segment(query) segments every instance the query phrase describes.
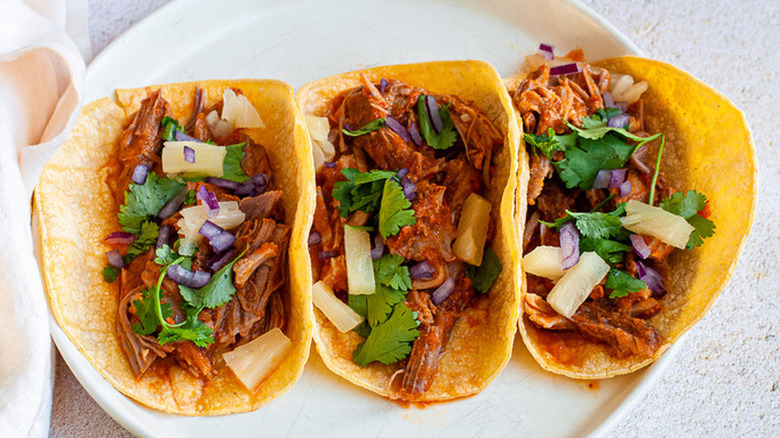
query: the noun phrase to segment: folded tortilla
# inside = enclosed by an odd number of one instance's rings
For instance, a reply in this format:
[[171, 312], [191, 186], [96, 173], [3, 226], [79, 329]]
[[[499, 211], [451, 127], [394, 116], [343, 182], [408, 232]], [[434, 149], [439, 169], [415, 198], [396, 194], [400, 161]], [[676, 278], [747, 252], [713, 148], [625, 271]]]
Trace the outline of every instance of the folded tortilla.
[[[87, 105], [79, 116], [70, 137], [45, 166], [34, 195], [34, 219], [37, 223], [40, 258], [51, 310], [59, 326], [99, 373], [119, 391], [143, 405], [166, 412], [188, 415], [218, 415], [253, 410], [289, 389], [299, 378], [309, 354], [312, 329], [311, 278], [307, 239], [315, 204], [310, 143], [290, 86], [280, 81], [262, 80], [219, 81], [215, 80], [157, 86], [131, 90], [116, 90], [116, 101], [106, 97]], [[121, 348], [115, 327], [120, 282], [106, 283], [102, 276], [106, 253], [110, 248], [102, 242], [106, 235], [119, 229], [117, 214], [119, 208], [107, 184], [109, 159], [117, 150], [117, 140], [128, 117], [136, 111], [148, 92], [159, 88], [171, 107], [172, 115], [179, 120], [187, 120], [192, 113], [195, 86], [204, 89], [205, 108], [221, 100], [225, 87], [240, 88], [257, 110], [267, 127], [244, 131], [267, 150], [276, 186], [284, 187], [282, 200], [287, 224], [292, 227], [289, 250], [289, 309], [285, 333], [294, 345], [279, 367], [263, 381], [255, 393], [247, 390], [221, 360], [215, 364], [218, 374], [204, 383], [177, 365], [172, 365], [167, 372], [151, 369], [140, 378], [136, 379]]]
[[[490, 189], [484, 194], [497, 209], [497, 232], [490, 246], [500, 258], [503, 271], [490, 290], [488, 309], [468, 309], [453, 328], [431, 386], [418, 401], [423, 402], [447, 400], [478, 393], [504, 368], [510, 356], [517, 324], [520, 275], [518, 264], [518, 232], [521, 236], [523, 231], [515, 226], [515, 201], [517, 187], [518, 153], [525, 162], [525, 151], [519, 151], [519, 132], [509, 97], [495, 69], [489, 64], [478, 61], [452, 61], [378, 67], [334, 76], [305, 84], [296, 95], [296, 101], [304, 114], [324, 117], [332, 99], [342, 91], [361, 85], [360, 76], [365, 74], [372, 83], [378, 83], [382, 78], [399, 80], [433, 93], [450, 94], [475, 103], [504, 135], [504, 147], [493, 157], [494, 175]], [[317, 350], [328, 368], [338, 375], [357, 385], [386, 397], [392, 397], [388, 385], [392, 374], [399, 368], [397, 364], [385, 365], [375, 362], [364, 368], [353, 362], [352, 352], [364, 339], [354, 332], [341, 333], [316, 307], [314, 338]]]
[[[578, 379], [596, 379], [612, 377], [641, 369], [657, 359], [690, 328], [702, 318], [731, 277], [753, 221], [757, 187], [754, 145], [744, 114], [719, 92], [690, 75], [670, 65], [653, 60], [627, 56], [600, 61], [591, 65], [608, 69], [612, 73], [629, 74], [636, 81], [647, 81], [650, 87], [642, 96], [644, 103], [644, 119], [647, 133], [665, 133], [666, 139], [660, 168], [668, 185], [682, 192], [694, 189], [707, 196], [712, 214], [709, 218], [717, 225], [715, 235], [705, 240], [703, 245], [692, 250], [676, 251], [667, 259], [671, 269], [663, 282], [669, 294], [659, 300], [662, 310], [648, 321], [664, 339], [663, 345], [650, 357], [630, 357], [619, 359], [607, 353], [610, 347], [563, 333], [539, 329], [526, 318], [520, 318], [519, 329], [525, 344], [538, 363], [546, 370]], [[523, 76], [505, 80], [506, 87], [512, 91], [522, 82]], [[518, 214], [526, 203], [526, 196], [519, 196]], [[526, 219], [524, 214], [517, 216], [516, 221], [522, 226]], [[527, 287], [524, 279], [521, 293], [523, 302]], [[657, 146], [648, 156], [657, 155]], [[525, 161], [520, 165], [527, 168]]]

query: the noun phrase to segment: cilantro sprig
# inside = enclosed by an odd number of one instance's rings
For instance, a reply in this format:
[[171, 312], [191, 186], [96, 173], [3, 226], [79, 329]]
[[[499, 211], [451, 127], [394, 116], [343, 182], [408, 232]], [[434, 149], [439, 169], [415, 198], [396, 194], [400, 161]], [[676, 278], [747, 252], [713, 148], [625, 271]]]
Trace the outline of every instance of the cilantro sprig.
[[146, 181], [142, 185], [131, 183], [124, 195], [124, 202], [118, 214], [119, 223], [126, 232], [138, 235], [141, 231], [143, 222], [152, 220], [156, 217], [160, 210], [168, 201], [185, 188], [186, 184], [164, 177], [158, 177], [155, 172], [149, 172]]
[[343, 128], [342, 133], [348, 136], [353, 137], [361, 136], [377, 130], [386, 125], [386, 118], [379, 118], [370, 122], [364, 126], [356, 130], [352, 131]]
[[373, 327], [366, 340], [353, 351], [353, 361], [360, 366], [366, 366], [372, 362], [377, 361], [384, 364], [392, 364], [408, 356], [412, 348], [412, 343], [419, 335], [418, 324], [415, 315], [402, 301], [393, 306], [392, 312], [386, 321]]
[[413, 225], [417, 222], [414, 214], [414, 210], [410, 208], [412, 203], [404, 196], [403, 190], [398, 182], [392, 179], [386, 179], [384, 185], [378, 220], [378, 226], [379, 232], [384, 239], [399, 233], [401, 227], [408, 225]]
[[502, 271], [502, 266], [499, 258], [491, 248], [486, 248], [481, 265], [478, 267], [470, 265], [466, 268], [466, 274], [472, 281], [472, 286], [477, 293], [487, 293], [490, 288]]
[[456, 134], [449, 110], [449, 105], [444, 106], [438, 105], [438, 112], [443, 124], [443, 126], [439, 134], [436, 133], [430, 118], [424, 95], [419, 95], [417, 105], [417, 112], [420, 129], [422, 135], [428, 145], [437, 150], [444, 150], [450, 148], [454, 143], [456, 139]]
[[703, 244], [703, 239], [713, 236], [715, 232], [715, 224], [710, 220], [701, 216], [698, 212], [704, 209], [707, 204], [707, 198], [702, 194], [692, 190], [684, 194], [681, 192], [676, 193], [660, 202], [659, 207], [669, 212], [682, 217], [695, 228], [690, 235], [685, 249], [692, 249]]
[[604, 287], [611, 290], [609, 297], [611, 299], [627, 296], [629, 293], [633, 293], [641, 291], [647, 288], [646, 282], [632, 276], [626, 272], [615, 268], [610, 268]]

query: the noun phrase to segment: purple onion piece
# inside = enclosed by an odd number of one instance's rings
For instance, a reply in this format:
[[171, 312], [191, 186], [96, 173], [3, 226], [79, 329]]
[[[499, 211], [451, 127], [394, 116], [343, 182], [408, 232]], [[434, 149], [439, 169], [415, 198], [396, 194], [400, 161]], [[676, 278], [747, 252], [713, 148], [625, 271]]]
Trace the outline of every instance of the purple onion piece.
[[550, 70], [550, 77], [555, 76], [562, 75], [573, 74], [581, 72], [581, 66], [577, 63], [568, 63], [570, 64], [565, 64], [553, 67]]
[[167, 202], [162, 208], [159, 212], [157, 216], [160, 219], [166, 219], [176, 213], [182, 205], [188, 194], [188, 190], [186, 187]]
[[425, 101], [426, 107], [430, 121], [434, 130], [437, 135], [440, 134], [443, 128], [443, 122], [439, 113], [438, 105], [434, 97], [429, 95], [425, 95]]
[[548, 52], [551, 54], [555, 53], [554, 52], [554, 46], [549, 44], [544, 43], [540, 43], [539, 48], [539, 50], [544, 52]]
[[374, 239], [375, 246], [370, 252], [372, 259], [377, 259], [381, 258], [384, 252], [384, 245], [381, 237], [378, 233]]
[[420, 146], [422, 143], [422, 138], [419, 130], [415, 122], [414, 121], [410, 122], [410, 123], [408, 131], [410, 135], [412, 140], [415, 144], [415, 145]]
[[630, 238], [633, 248], [635, 252], [641, 259], [645, 259], [651, 254], [651, 250], [647, 245], [642, 236], [635, 234], [631, 234]]
[[193, 142], [202, 143], [202, 141], [188, 135], [184, 132], [181, 131], [177, 129], [177, 130], [173, 131], [175, 132], [175, 140], [178, 141], [189, 141]]
[[615, 102], [615, 106], [623, 113], [625, 113], [627, 112], [628, 104], [627, 102]]
[[348, 131], [355, 131], [355, 127], [349, 122], [346, 122], [343, 127], [343, 129], [345, 129]]
[[235, 195], [239, 196], [239, 197], [256, 196], [264, 193], [267, 188], [269, 181], [268, 175], [260, 173], [253, 176], [251, 178], [240, 184], [240, 187], [235, 190]]
[[231, 247], [223, 251], [216, 254], [208, 261], [206, 266], [211, 270], [215, 272], [222, 268], [227, 262], [231, 260], [235, 249]]
[[144, 184], [147, 178], [150, 167], [145, 164], [138, 164], [135, 168], [132, 175], [132, 181], [137, 184], [142, 185]]
[[321, 251], [318, 255], [319, 260], [324, 260], [329, 259], [335, 257], [339, 255], [338, 251]]
[[199, 270], [194, 272], [189, 270], [178, 264], [168, 266], [167, 274], [169, 278], [179, 285], [197, 289], [201, 288], [207, 284], [212, 275], [207, 272]]
[[609, 91], [605, 92], [603, 96], [604, 104], [605, 108], [617, 108], [613, 97]]
[[655, 270], [645, 265], [641, 262], [636, 262], [638, 278], [643, 281], [652, 292], [653, 297], [659, 299], [666, 295], [667, 291], [663, 287], [661, 275]]
[[545, 58], [547, 60], [554, 60], [554, 46], [550, 45], [544, 43], [539, 44], [539, 49], [538, 54]]
[[199, 230], [199, 234], [203, 235], [205, 237], [210, 240], [213, 238], [226, 231], [224, 229], [212, 222], [208, 220], [206, 220]]
[[310, 246], [315, 245], [321, 242], [322, 241], [321, 236], [318, 232], [314, 231], [313, 231], [309, 234], [308, 241], [308, 245]]
[[424, 280], [428, 280], [432, 278], [435, 272], [435, 268], [431, 267], [428, 261], [423, 261], [409, 268], [409, 272], [412, 278], [417, 279]]
[[431, 296], [431, 300], [435, 305], [439, 305], [447, 299], [453, 291], [455, 283], [452, 278], [448, 278], [436, 289], [434, 291]]
[[405, 174], [401, 180], [401, 184], [403, 189], [403, 193], [407, 200], [411, 201], [416, 198], [416, 186]]
[[625, 180], [619, 187], [619, 195], [621, 198], [630, 195], [632, 190], [632, 184], [630, 180]]
[[388, 81], [384, 78], [383, 77], [380, 81], [380, 85], [379, 89], [380, 93], [384, 94], [386, 91], [388, 85]]
[[569, 221], [560, 227], [559, 241], [562, 252], [562, 269], [566, 270], [574, 266], [578, 262], [580, 257], [579, 250], [579, 245], [580, 235], [573, 222]]
[[400, 178], [402, 178], [409, 174], [409, 169], [407, 168], [402, 168], [397, 172], [397, 176]]
[[119, 245], [132, 244], [135, 240], [136, 236], [134, 234], [122, 231], [114, 232], [107, 235], [104, 241], [110, 245]]
[[611, 178], [614, 171], [606, 169], [604, 169], [599, 171], [594, 181], [592, 188], [597, 189], [603, 189], [608, 187]]
[[236, 240], [236, 237], [226, 231], [223, 231], [213, 238], [209, 239], [211, 245], [215, 252], [221, 252], [226, 250], [231, 247]]
[[211, 218], [217, 216], [219, 213], [219, 204], [217, 200], [216, 195], [212, 192], [207, 190], [205, 186], [201, 185], [196, 195], [197, 199], [199, 199], [206, 209], [207, 217]]
[[240, 183], [227, 179], [216, 177], [207, 177], [206, 182], [222, 189], [227, 190], [234, 191], [240, 187]]
[[194, 163], [195, 161], [195, 150], [185, 145], [183, 149], [184, 160], [189, 163]]
[[170, 225], [166, 225], [161, 227], [160, 227], [155, 247], [157, 249], [162, 248], [165, 244], [170, 246], [170, 242], [173, 229]]
[[388, 127], [400, 136], [406, 142], [410, 141], [411, 137], [409, 133], [405, 127], [398, 121], [390, 116], [386, 116], [386, 126]]
[[118, 269], [124, 268], [124, 261], [122, 256], [118, 249], [112, 249], [106, 253], [107, 258], [110, 265]]
[[608, 183], [608, 188], [616, 188], [623, 184], [626, 178], [627, 169], [616, 169], [612, 171], [610, 179]]
[[616, 115], [609, 119], [607, 123], [607, 127], [618, 128], [626, 128], [630, 121], [630, 117], [626, 114], [623, 113]]
[[335, 162], [325, 161], [324, 164], [324, 166], [329, 168], [333, 168], [337, 165], [336, 164]]

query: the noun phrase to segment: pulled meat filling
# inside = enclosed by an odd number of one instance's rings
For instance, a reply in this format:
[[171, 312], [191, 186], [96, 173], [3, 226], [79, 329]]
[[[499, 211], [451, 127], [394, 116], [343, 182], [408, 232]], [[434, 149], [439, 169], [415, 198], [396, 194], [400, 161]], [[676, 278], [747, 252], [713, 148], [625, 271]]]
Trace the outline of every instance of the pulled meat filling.
[[[188, 183], [188, 189], [195, 190], [201, 186], [215, 193], [219, 201], [236, 200], [247, 218], [234, 232], [236, 237], [234, 257], [247, 247], [246, 255], [233, 265], [235, 293], [227, 304], [211, 309], [203, 309], [197, 318], [213, 331], [214, 342], [204, 349], [189, 341], [160, 344], [155, 335], [139, 335], [132, 329], [139, 321], [132, 302], [141, 298], [142, 291], [157, 284], [162, 266], [154, 262], [154, 247], [137, 257], [120, 273], [120, 293], [116, 329], [122, 348], [135, 375], [139, 378], [161, 358], [161, 365], [176, 363], [197, 377], [210, 378], [214, 373], [214, 359], [220, 354], [247, 342], [276, 327], [285, 329], [285, 317], [287, 248], [291, 229], [283, 223], [284, 217], [281, 205], [282, 192], [271, 188], [259, 195], [240, 199], [211, 184], [205, 183]], [[121, 204], [137, 164], [148, 164], [152, 171], [162, 174], [160, 152], [162, 145], [160, 125], [163, 118], [170, 113], [170, 107], [157, 90], [145, 99], [121, 135], [115, 175], [109, 180], [116, 199]], [[270, 167], [265, 149], [238, 130], [216, 142], [220, 145], [246, 142], [241, 168], [248, 176], [263, 173], [270, 176]], [[205, 110], [202, 90], [197, 87], [193, 115], [184, 126], [192, 136], [203, 141], [213, 141], [214, 137], [206, 121], [206, 114], [221, 107], [221, 103]], [[161, 301], [170, 305], [172, 323], [179, 323], [187, 319], [182, 307], [183, 301], [178, 286], [166, 276], [162, 284]], [[209, 270], [207, 263], [215, 254], [204, 238], [193, 258], [192, 270]], [[177, 213], [162, 222], [178, 231], [177, 222], [182, 215]]]
[[[452, 148], [438, 152], [426, 144], [418, 145], [404, 139], [390, 128], [384, 127], [364, 135], [349, 137], [342, 134], [342, 128], [355, 130], [379, 118], [391, 116], [404, 126], [420, 126], [416, 109], [418, 97], [427, 92], [399, 81], [388, 79], [381, 93], [376, 85], [364, 78], [361, 86], [344, 91], [332, 100], [328, 116], [337, 150], [334, 166], [322, 168], [317, 175], [318, 189], [313, 228], [321, 238], [321, 242], [311, 246], [313, 257], [325, 256], [314, 276], [329, 285], [340, 297], [345, 296], [347, 286], [343, 244], [343, 227], [345, 223], [362, 225], [370, 218], [364, 214], [341, 218], [337, 209], [339, 202], [332, 198], [334, 183], [345, 180], [341, 173], [342, 168], [356, 168], [364, 172], [373, 169], [392, 170], [409, 169], [408, 177], [416, 186], [415, 197], [411, 203], [416, 223], [402, 227], [396, 235], [388, 237], [385, 242], [390, 254], [402, 256], [406, 262], [427, 261], [435, 273], [427, 280], [413, 279], [411, 290], [406, 293], [406, 306], [417, 313], [420, 335], [414, 342], [409, 357], [400, 362], [401, 383], [394, 397], [404, 400], [415, 400], [430, 388], [452, 328], [465, 310], [472, 306], [475, 293], [470, 280], [465, 274], [465, 264], [456, 258], [451, 248], [464, 200], [472, 193], [481, 193], [489, 184], [492, 155], [504, 144], [502, 135], [483, 113], [473, 105], [456, 97], [447, 95], [433, 95], [438, 104], [448, 106], [458, 138]], [[434, 305], [430, 294], [449, 277], [456, 283], [453, 291], [440, 305]], [[491, 225], [488, 237], [494, 232]]]
[[[648, 289], [615, 299], [605, 297], [603, 284], [596, 286], [587, 299], [570, 319], [556, 313], [544, 299], [554, 285], [550, 280], [527, 274], [528, 292], [523, 303], [525, 317], [539, 329], [575, 333], [590, 341], [609, 345], [610, 353], [619, 358], [631, 356], [651, 356], [662, 344], [662, 336], [646, 321], [661, 311], [661, 306]], [[614, 193], [614, 198], [603, 207], [607, 211], [612, 210], [620, 203], [630, 200], [648, 202], [652, 177], [655, 169], [645, 162], [647, 152], [643, 146], [632, 157], [627, 166], [626, 180], [631, 182], [631, 191], [621, 197], [619, 189], [567, 189], [555, 172], [549, 159], [542, 154], [529, 151], [530, 179], [528, 189], [528, 210], [523, 242], [524, 254], [541, 245], [559, 246], [557, 233], [540, 224], [539, 220], [551, 222], [566, 215], [566, 210], [588, 212]], [[610, 76], [608, 71], [582, 64], [582, 72], [573, 74], [550, 77], [550, 67], [544, 64], [528, 76], [512, 94], [514, 105], [520, 112], [525, 132], [545, 136], [551, 128], [557, 135], [570, 133], [567, 123], [580, 127], [583, 119], [604, 108], [604, 95], [608, 90]], [[674, 249], [654, 238], [645, 236], [645, 240], [653, 253], [645, 263], [654, 264], [656, 269], [663, 270], [665, 257]], [[628, 107], [629, 131], [639, 136], [648, 136], [643, 130], [643, 105], [641, 99]], [[665, 184], [662, 173], [657, 184], [655, 202], [673, 193]], [[631, 275], [638, 277], [632, 254], [628, 254], [624, 266]]]

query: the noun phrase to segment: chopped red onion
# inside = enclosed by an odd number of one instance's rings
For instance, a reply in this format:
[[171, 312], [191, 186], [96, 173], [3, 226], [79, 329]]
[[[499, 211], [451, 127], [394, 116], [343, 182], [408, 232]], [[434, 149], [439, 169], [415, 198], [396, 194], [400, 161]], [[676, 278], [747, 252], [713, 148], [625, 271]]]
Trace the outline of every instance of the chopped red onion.
[[212, 222], [208, 220], [206, 220], [199, 230], [199, 234], [203, 235], [205, 237], [210, 240], [226, 230]]
[[631, 234], [630, 238], [633, 248], [635, 252], [640, 258], [645, 259], [651, 254], [651, 249], [647, 245], [642, 236], [635, 234]]
[[580, 235], [573, 222], [569, 221], [560, 227], [559, 240], [560, 246], [562, 250], [562, 269], [566, 270], [574, 266], [578, 262], [580, 257], [579, 250], [579, 245]]
[[324, 166], [330, 168], [334, 168], [336, 166], [336, 162], [326, 161], [324, 162]]
[[539, 47], [539, 52], [537, 52], [547, 60], [553, 60], [554, 58], [554, 48], [552, 45], [544, 44], [546, 43], [541, 43]]
[[309, 234], [308, 241], [308, 245], [310, 246], [315, 245], [321, 242], [322, 241], [321, 236], [318, 232], [314, 231], [313, 231]]
[[627, 112], [628, 104], [627, 102], [615, 102], [615, 106], [623, 113], [625, 113]]
[[656, 270], [645, 265], [642, 262], [636, 261], [637, 273], [640, 280], [642, 280], [652, 292], [653, 297], [659, 299], [666, 295], [667, 292], [663, 286], [661, 275]]
[[322, 260], [330, 259], [339, 255], [338, 251], [321, 251], [318, 256], [319, 259]]
[[214, 185], [222, 189], [227, 190], [234, 191], [242, 185], [240, 183], [227, 179], [216, 177], [209, 177], [205, 179], [207, 183]]
[[219, 204], [215, 195], [214, 192], [208, 191], [204, 185], [201, 185], [198, 190], [196, 197], [199, 199], [206, 209], [207, 217], [211, 218], [217, 216], [219, 213]]
[[113, 249], [105, 253], [107, 258], [110, 265], [118, 269], [124, 268], [124, 261], [121, 254], [118, 249]]
[[231, 259], [235, 249], [231, 247], [213, 256], [207, 263], [207, 267], [214, 272], [218, 271], [220, 269]]
[[[189, 141], [193, 142], [202, 143], [202, 141], [186, 134], [186, 133], [176, 129], [174, 132], [175, 140], [178, 141]], [[185, 158], [186, 160], [186, 155]]]
[[581, 72], [581, 66], [577, 63], [568, 63], [570, 64], [565, 64], [557, 66], [550, 68], [550, 77], [555, 76], [562, 75], [573, 74]]
[[382, 241], [382, 237], [378, 233], [374, 239], [375, 246], [370, 252], [372, 259], [377, 259], [381, 258], [384, 252], [384, 245]]
[[415, 122], [411, 121], [409, 126], [408, 133], [409, 131], [412, 141], [416, 144], [414, 145], [420, 146], [422, 143], [422, 138], [418, 128]]
[[195, 162], [195, 150], [185, 145], [183, 149], [184, 159], [186, 162], [193, 163]]
[[138, 164], [135, 168], [132, 175], [132, 181], [137, 184], [141, 185], [145, 184], [148, 174], [150, 167], [145, 164]]
[[172, 227], [168, 225], [163, 225], [165, 226], [160, 227], [155, 247], [157, 249], [161, 248], [165, 245], [170, 245], [170, 239], [173, 231]]
[[388, 85], [388, 81], [384, 78], [383, 77], [380, 81], [380, 85], [379, 89], [380, 93], [384, 94]]
[[408, 176], [404, 175], [401, 180], [401, 183], [403, 190], [404, 195], [407, 200], [411, 201], [416, 198], [416, 184], [412, 183]]
[[632, 188], [632, 184], [630, 180], [625, 180], [619, 187], [619, 196], [621, 197], [625, 197], [631, 194]]
[[434, 97], [429, 95], [426, 95], [424, 100], [430, 121], [434, 130], [437, 135], [440, 134], [443, 128], [443, 122], [439, 113], [437, 103]]
[[612, 171], [611, 176], [608, 184], [608, 188], [615, 188], [619, 187], [623, 184], [626, 179], [627, 169], [616, 169]]
[[179, 264], [168, 266], [167, 274], [169, 278], [179, 285], [197, 289], [204, 287], [211, 278], [211, 274], [207, 272], [199, 270], [193, 272], [185, 268]]
[[400, 178], [402, 178], [409, 174], [409, 169], [407, 168], [402, 168], [397, 172], [397, 176]]
[[613, 97], [609, 91], [605, 92], [603, 96], [604, 104], [605, 108], [617, 108]]
[[239, 188], [235, 190], [235, 195], [241, 197], [252, 196], [256, 196], [264, 193], [268, 185], [269, 181], [268, 175], [260, 173], [253, 176], [241, 184]]
[[599, 171], [594, 181], [592, 188], [597, 189], [603, 189], [608, 187], [611, 178], [614, 171], [606, 169], [604, 169]]
[[432, 278], [435, 272], [435, 269], [431, 267], [428, 261], [423, 261], [409, 268], [409, 272], [412, 278], [417, 279], [424, 280], [428, 280]]
[[136, 236], [134, 234], [122, 231], [117, 232], [113, 232], [106, 236], [105, 241], [107, 243], [110, 245], [121, 245], [132, 244], [135, 240]]
[[408, 142], [411, 138], [409, 133], [405, 127], [398, 121], [390, 116], [386, 116], [386, 125], [392, 130], [398, 134], [403, 140]]
[[630, 117], [626, 114], [623, 113], [616, 115], [609, 119], [607, 123], [607, 127], [618, 128], [626, 128], [630, 121]]
[[167, 202], [162, 208], [157, 215], [159, 219], [166, 219], [176, 213], [182, 205], [188, 194], [188, 190], [186, 187]]
[[199, 230], [199, 233], [208, 239], [215, 252], [221, 252], [227, 249], [235, 242], [236, 238], [231, 234], [219, 226], [208, 220], [207, 219]]
[[438, 306], [443, 302], [450, 296], [454, 289], [455, 284], [452, 278], [448, 278], [436, 289], [435, 289], [431, 296], [431, 299], [434, 304]]

